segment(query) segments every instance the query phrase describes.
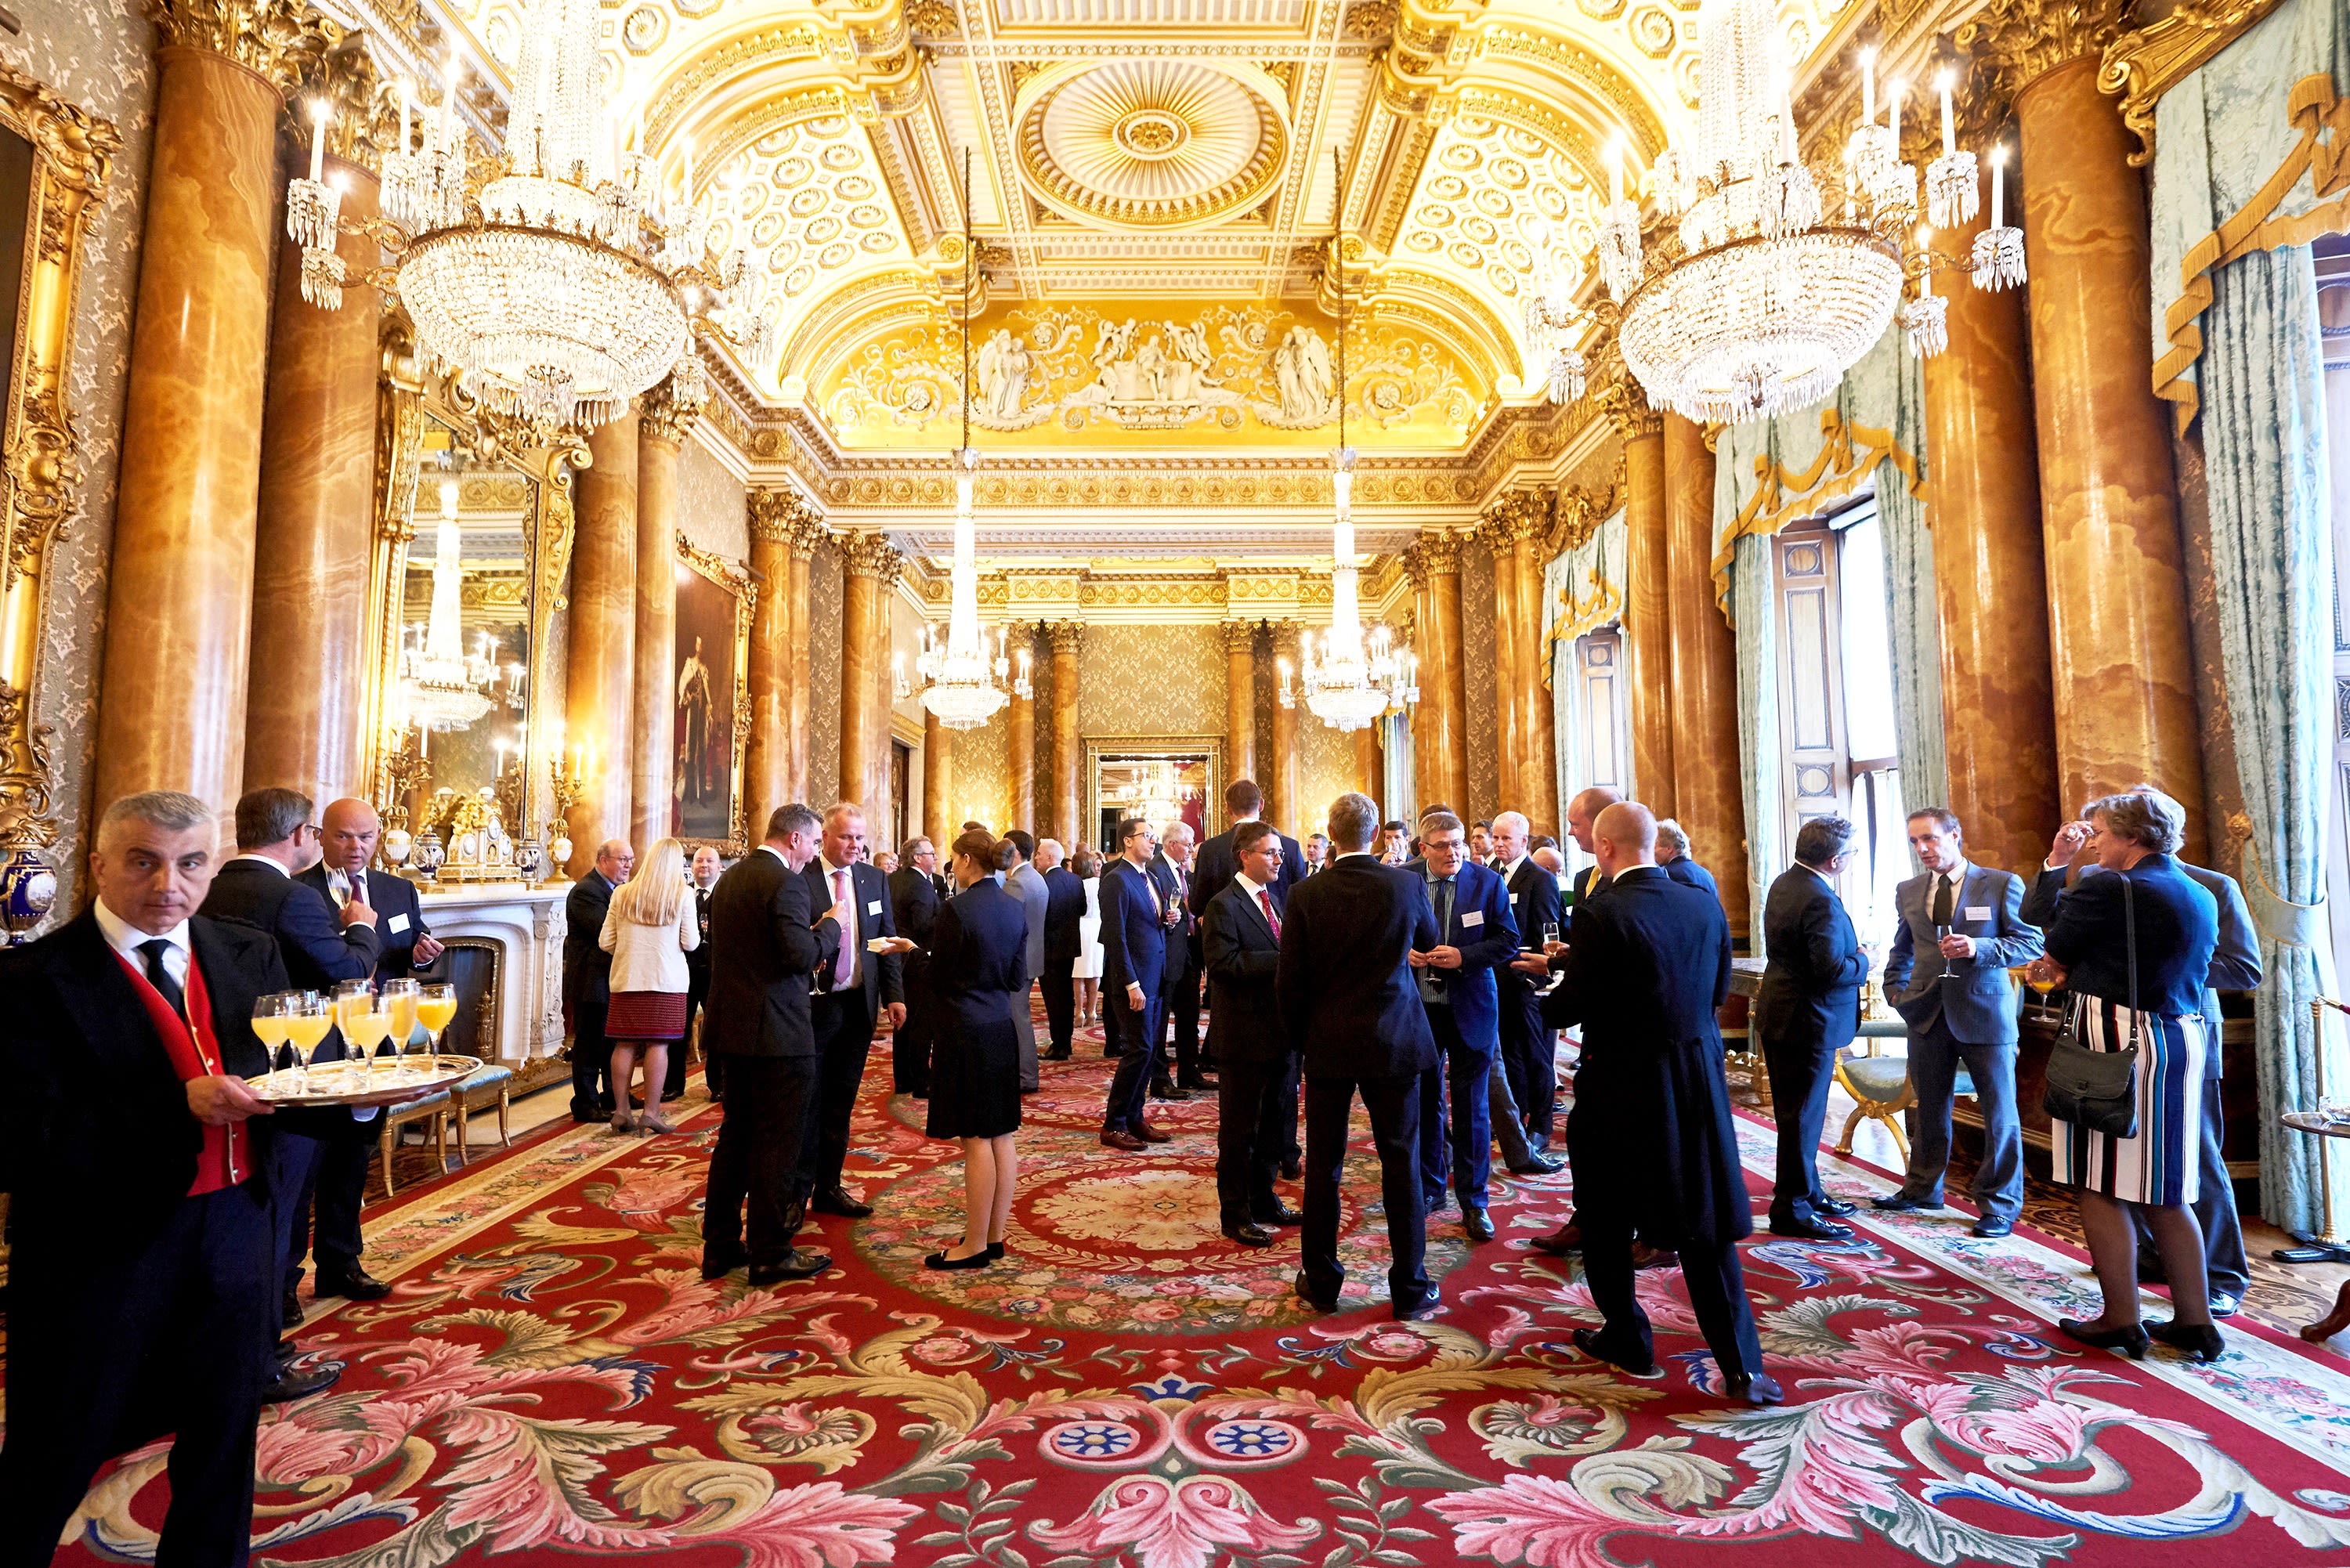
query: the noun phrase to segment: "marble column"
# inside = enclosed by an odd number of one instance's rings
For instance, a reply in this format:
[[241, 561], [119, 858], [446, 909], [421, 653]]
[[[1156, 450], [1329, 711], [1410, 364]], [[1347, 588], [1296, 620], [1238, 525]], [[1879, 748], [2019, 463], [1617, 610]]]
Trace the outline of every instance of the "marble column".
[[[1049, 829], [1039, 818], [1036, 810], [1035, 751], [1036, 724], [1033, 695], [1024, 697], [1014, 690], [1007, 704], [1007, 786], [1008, 825], [1027, 830], [1035, 836], [1051, 836]], [[1034, 639], [1034, 623], [1028, 623], [1014, 629], [1014, 639]], [[1015, 673], [1018, 666], [1018, 649], [1012, 653]]]
[[1550, 645], [1545, 635], [1547, 611], [1544, 600], [1543, 564], [1537, 557], [1536, 545], [1542, 531], [1539, 519], [1530, 519], [1514, 532], [1510, 560], [1517, 577], [1520, 607], [1519, 659], [1519, 695], [1523, 707], [1522, 739], [1525, 761], [1518, 808], [1529, 816], [1534, 834], [1558, 836], [1562, 828], [1556, 756], [1555, 718], [1550, 676]]
[[1463, 666], [1458, 538], [1440, 529], [1422, 533], [1403, 556], [1416, 590], [1414, 649], [1419, 662], [1421, 700], [1411, 711], [1415, 790], [1420, 811], [1440, 802], [1458, 811], [1467, 810], [1466, 678]]
[[[567, 869], [573, 877], [584, 874], [602, 841], [629, 836], [633, 799], [632, 760], [636, 594], [639, 571], [638, 470], [640, 440], [633, 412], [598, 429], [589, 438], [590, 465], [577, 475], [578, 502], [572, 564], [564, 744], [585, 749], [584, 793], [566, 815], [574, 852]], [[665, 557], [649, 564], [667, 576]]]
[[[1260, 784], [1266, 796], [1265, 819], [1282, 832], [1296, 837], [1302, 809], [1299, 722], [1301, 708], [1276, 702], [1272, 711], [1271, 758], [1262, 760]], [[1295, 621], [1279, 621], [1271, 625], [1271, 649], [1275, 660], [1285, 660], [1292, 671], [1301, 671], [1301, 627]]]
[[1082, 753], [1079, 734], [1078, 690], [1078, 659], [1083, 631], [1082, 622], [1070, 620], [1049, 623], [1046, 629], [1052, 647], [1053, 716], [1052, 771], [1055, 789], [1055, 835], [1072, 853], [1076, 843], [1089, 841], [1094, 836], [1083, 820]]
[[[1490, 676], [1495, 694], [1497, 810], [1516, 809], [1523, 797], [1524, 762], [1518, 684], [1518, 646], [1520, 613], [1516, 578], [1509, 551], [1515, 514], [1514, 494], [1485, 515], [1478, 532], [1490, 561], [1493, 585], [1494, 662]], [[1469, 808], [1465, 801], [1452, 803], [1467, 820]]]
[[1626, 606], [1622, 618], [1627, 726], [1630, 732], [1633, 794], [1660, 817], [1678, 816], [1670, 587], [1669, 584], [1665, 442], [1661, 418], [1642, 404], [1618, 407], [1617, 427], [1625, 441], [1625, 510], [1627, 532]]
[[225, 810], [243, 786], [253, 578], [271, 299], [276, 256], [278, 86], [257, 67], [282, 65], [274, 45], [238, 36], [239, 59], [192, 42], [205, 28], [161, 17], [152, 141], [130, 348], [97, 728], [94, 806], [150, 788], [183, 789]]
[[1226, 780], [1256, 780], [1255, 737], [1256, 733], [1254, 646], [1259, 622], [1226, 621], [1222, 628], [1227, 659]]
[[2044, 537], [2059, 792], [2063, 809], [2145, 778], [2189, 804], [2205, 799], [2167, 406], [2151, 392], [2149, 222], [2142, 178], [2126, 161], [2134, 145], [2114, 100], [2097, 89], [2098, 55], [2087, 51], [2054, 65], [2019, 89], [2013, 103], [2021, 140], [2033, 391]]
[[[1967, 461], [1933, 464], [1929, 499], [1941, 649], [1940, 671], [1950, 810], [1960, 817], [1970, 852], [1985, 864], [2019, 868], [2038, 865], [2065, 809], [2059, 798], [2029, 335], [2023, 290], [1985, 291], [1955, 280], [1947, 291], [1949, 347], [1923, 362], [1928, 452], [1966, 453]], [[1937, 234], [1936, 249], [1963, 258], [1988, 221], [1987, 210], [1962, 229]]]
[[[630, 838], [639, 853], [670, 834], [674, 816], [675, 745], [678, 493], [677, 464], [681, 446], [694, 421], [695, 410], [681, 406], [665, 382], [644, 396], [639, 424], [638, 550], [633, 657]], [[705, 658], [725, 657], [729, 650], [712, 650]]]
[[[370, 625], [369, 597], [373, 567], [380, 307], [374, 289], [348, 288], [339, 310], [317, 309], [300, 296], [301, 248], [286, 239], [279, 244], [256, 513], [249, 665], [253, 688], [245, 716], [243, 785], [246, 789], [275, 785], [299, 788], [321, 804], [346, 794], [370, 794], [366, 708], [371, 655], [380, 657], [380, 635]], [[328, 177], [344, 184], [340, 211], [348, 221], [375, 217], [380, 183], [365, 166], [329, 157]], [[379, 248], [364, 235], [344, 234], [338, 248], [353, 276], [376, 266]]]
[[812, 688], [810, 640], [812, 619], [810, 606], [812, 559], [816, 547], [831, 537], [829, 531], [812, 513], [804, 513], [793, 524], [789, 589], [794, 635], [790, 653], [788, 801], [811, 803], [809, 731]]
[[963, 819], [955, 815], [953, 764], [954, 732], [944, 725], [936, 714], [926, 711], [924, 727], [923, 788], [920, 830], [941, 852], [942, 865], [950, 857], [947, 853]]
[[845, 566], [838, 799], [857, 803], [866, 809], [869, 832], [885, 826], [888, 789], [889, 596], [903, 559], [878, 531], [845, 535], [842, 545]]
[[795, 516], [802, 508], [794, 493], [781, 489], [751, 490], [747, 497], [750, 566], [758, 581], [758, 597], [754, 609], [747, 687], [753, 722], [745, 745], [745, 817], [749, 840], [757, 843], [774, 809], [795, 799], [791, 777], [791, 649], [800, 635], [795, 618], [795, 602], [790, 590]]
[[1748, 932], [1751, 898], [1740, 754], [1735, 636], [1718, 605], [1712, 573], [1715, 462], [1700, 427], [1675, 414], [1665, 419], [1667, 564], [1675, 712], [1675, 815], [1690, 838], [1692, 857], [1715, 875], [1733, 937]]

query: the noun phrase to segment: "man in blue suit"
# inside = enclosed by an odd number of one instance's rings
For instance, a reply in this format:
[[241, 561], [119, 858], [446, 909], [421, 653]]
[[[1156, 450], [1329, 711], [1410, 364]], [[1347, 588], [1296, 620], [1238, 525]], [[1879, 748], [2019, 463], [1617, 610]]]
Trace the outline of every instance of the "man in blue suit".
[[1486, 1210], [1492, 1134], [1489, 1106], [1489, 1082], [1500, 1044], [1500, 1004], [1495, 971], [1517, 958], [1518, 935], [1506, 885], [1497, 874], [1471, 860], [1461, 820], [1448, 811], [1424, 815], [1419, 825], [1424, 883], [1440, 938], [1435, 947], [1409, 955], [1433, 1038], [1443, 1058], [1444, 1072], [1423, 1076], [1419, 1123], [1420, 1182], [1426, 1210], [1442, 1206], [1448, 1164], [1466, 1232], [1472, 1241], [1490, 1241], [1495, 1232]]
[[1657, 864], [1671, 880], [1719, 896], [1718, 883], [1708, 870], [1690, 857], [1690, 845], [1687, 835], [1675, 819], [1666, 818], [1657, 823], [1658, 837]]
[[1166, 902], [1149, 866], [1159, 842], [1148, 821], [1129, 817], [1119, 824], [1120, 856], [1103, 870], [1097, 893], [1103, 952], [1102, 994], [1107, 1015], [1116, 1017], [1119, 1058], [1107, 1099], [1100, 1139], [1102, 1146], [1131, 1152], [1170, 1137], [1147, 1122], [1145, 1097], [1159, 1056], [1164, 1023], [1162, 981], [1166, 971], [1170, 929], [1180, 911]]
[[1942, 1205], [1956, 1065], [1965, 1061], [1984, 1120], [1984, 1153], [1973, 1183], [1980, 1216], [1972, 1233], [1991, 1240], [2009, 1234], [2020, 1212], [2025, 1176], [2014, 1077], [2018, 1028], [2016, 991], [2006, 971], [2042, 954], [2040, 931], [2022, 919], [2023, 885], [2011, 873], [1968, 863], [1959, 819], [1942, 807], [1926, 807], [1909, 814], [1908, 837], [1925, 872], [1896, 888], [1897, 930], [1883, 973], [1884, 992], [1908, 1025], [1908, 1076], [1917, 1099], [1916, 1135], [1901, 1189], [1873, 1200], [1876, 1209], [1897, 1211], [1939, 1210]]

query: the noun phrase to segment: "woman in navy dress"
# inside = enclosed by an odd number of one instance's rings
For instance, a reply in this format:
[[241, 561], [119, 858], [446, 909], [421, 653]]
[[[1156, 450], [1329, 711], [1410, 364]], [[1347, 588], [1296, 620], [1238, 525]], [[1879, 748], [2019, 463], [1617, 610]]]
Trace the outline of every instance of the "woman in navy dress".
[[966, 1221], [962, 1243], [925, 1258], [927, 1268], [972, 1270], [1002, 1257], [1017, 1170], [1014, 1137], [1021, 1117], [1018, 1055], [1027, 1018], [1026, 919], [1022, 900], [994, 878], [1016, 857], [1014, 849], [982, 828], [965, 831], [951, 846], [951, 868], [960, 891], [941, 908], [931, 931], [928, 973], [936, 1006], [927, 1135], [961, 1141], [965, 1167]]
[[[2219, 1020], [2202, 1017], [2205, 984], [2217, 941], [2217, 907], [2211, 896], [2179, 870], [2174, 856], [2184, 837], [2183, 815], [2164, 800], [2139, 792], [2105, 797], [2084, 813], [2095, 830], [2096, 870], [2085, 870], [2062, 898], [2033, 978], [2055, 980], [2074, 993], [2081, 1042], [2099, 1053], [2138, 1047], [2136, 1136], [2118, 1138], [2059, 1120], [2052, 1123], [2052, 1170], [2057, 1179], [2070, 1181], [2079, 1195], [2083, 1225], [2104, 1297], [2104, 1312], [2094, 1321], [2060, 1320], [2059, 1328], [2076, 1341], [2143, 1357], [2151, 1336], [2210, 1361], [2223, 1345], [2210, 1315], [2200, 1232], [2190, 1207], [2197, 1199], [2204, 1063], [2219, 1047]], [[2172, 1287], [2172, 1321], [2140, 1324], [2134, 1209], [2144, 1212]], [[2130, 930], [2135, 929], [2135, 997], [2131, 973]]]

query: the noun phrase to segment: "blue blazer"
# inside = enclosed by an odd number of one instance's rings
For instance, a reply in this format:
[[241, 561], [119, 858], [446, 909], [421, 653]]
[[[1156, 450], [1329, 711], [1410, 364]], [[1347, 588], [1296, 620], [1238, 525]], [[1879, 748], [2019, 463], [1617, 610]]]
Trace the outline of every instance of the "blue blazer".
[[1123, 1002], [1128, 985], [1139, 985], [1148, 1004], [1158, 997], [1166, 965], [1167, 932], [1159, 918], [1159, 905], [1152, 891], [1157, 879], [1121, 857], [1102, 872], [1097, 893], [1103, 955], [1102, 987]]
[[[1497, 872], [1466, 860], [1456, 876], [1451, 925], [1440, 934], [1440, 944], [1459, 948], [1463, 961], [1460, 970], [1441, 971], [1458, 1031], [1465, 1044], [1490, 1051], [1498, 1049], [1500, 1012], [1495, 971], [1507, 966], [1517, 955], [1519, 935], [1506, 884]], [[1423, 898], [1430, 892], [1424, 867], [1419, 874]]]
[[2081, 877], [2063, 897], [2046, 935], [2046, 952], [2067, 969], [2070, 991], [2126, 1006], [2130, 1000], [2126, 929], [2135, 923], [2138, 1004], [2144, 1011], [2173, 1017], [2201, 1013], [2218, 937], [2218, 906], [2210, 893], [2184, 874], [2174, 857], [2152, 854], [2126, 872]]
[[2017, 992], [2005, 971], [2041, 956], [2040, 930], [2022, 917], [2022, 880], [2006, 871], [1969, 864], [1952, 909], [1952, 931], [1976, 939], [1974, 958], [1952, 961], [1942, 958], [1936, 938], [1931, 908], [1938, 874], [1923, 873], [1896, 887], [1897, 929], [1882, 975], [1884, 992], [1915, 1034], [1929, 1031], [1938, 1018], [1946, 1019], [1953, 1039], [1970, 1044], [2014, 1044], [2018, 1040]]

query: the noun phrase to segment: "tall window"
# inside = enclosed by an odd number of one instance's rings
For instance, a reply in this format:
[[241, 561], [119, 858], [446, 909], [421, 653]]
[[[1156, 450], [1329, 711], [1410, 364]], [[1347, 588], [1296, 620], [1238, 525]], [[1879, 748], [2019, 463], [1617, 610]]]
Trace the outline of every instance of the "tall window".
[[2338, 974], [2350, 974], [2350, 920], [2340, 912], [2350, 909], [2350, 235], [2323, 237], [2313, 245], [2318, 286], [2317, 302], [2324, 358], [2325, 425], [2335, 553], [2334, 671], [2336, 685], [2336, 769], [2329, 815], [2329, 902], [2335, 912], [2330, 922]]
[[1857, 853], [1841, 890], [1865, 940], [1877, 940], [1891, 932], [1894, 887], [1912, 871], [1906, 841], [1905, 805], [1898, 769], [1883, 542], [1873, 497], [1865, 496], [1841, 509], [1781, 533], [1774, 541], [1780, 620], [1779, 651], [1785, 843], [1792, 844], [1801, 823], [1823, 815], [1844, 815], [1858, 827]]

